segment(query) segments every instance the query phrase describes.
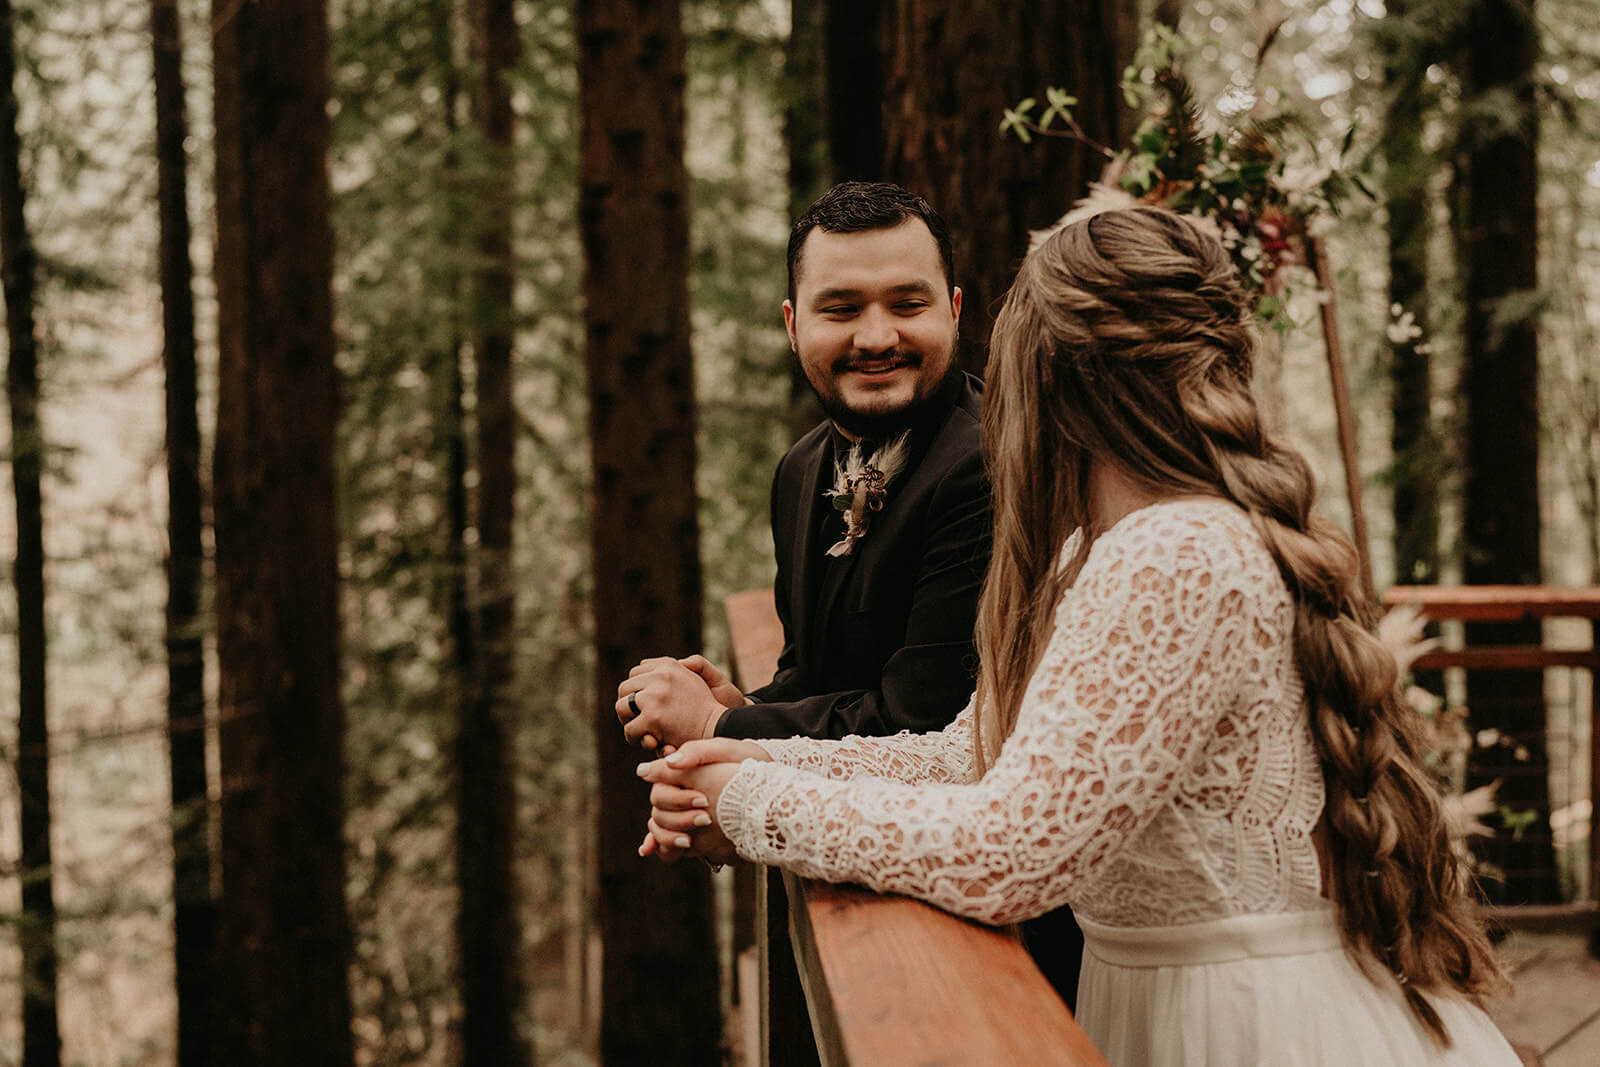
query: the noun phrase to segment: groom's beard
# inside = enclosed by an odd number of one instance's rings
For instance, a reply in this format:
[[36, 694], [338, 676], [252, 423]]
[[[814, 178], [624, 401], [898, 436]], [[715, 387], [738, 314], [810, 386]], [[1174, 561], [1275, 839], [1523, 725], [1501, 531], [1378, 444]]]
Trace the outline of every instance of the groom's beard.
[[[942, 394], [951, 377], [963, 373], [953, 361], [945, 376], [924, 390], [919, 390], [910, 403], [896, 409], [880, 412], [860, 411], [849, 408], [838, 391], [831, 391], [825, 394], [812, 385], [812, 389], [825, 415], [847, 433], [864, 440], [883, 441], [911, 427], [934, 400]], [[851, 361], [846, 357], [835, 363], [835, 371], [846, 369]], [[909, 360], [915, 360], [914, 366], [921, 366], [921, 355], [911, 355]]]

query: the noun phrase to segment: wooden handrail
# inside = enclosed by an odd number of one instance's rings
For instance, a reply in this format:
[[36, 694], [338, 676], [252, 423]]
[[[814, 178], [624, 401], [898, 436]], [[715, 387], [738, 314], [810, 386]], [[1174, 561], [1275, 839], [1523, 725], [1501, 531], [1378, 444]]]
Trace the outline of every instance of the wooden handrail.
[[[911, 899], [797, 878], [785, 872], [790, 935], [819, 1059], [825, 1067], [935, 1067], [986, 1063], [1104, 1067], [1106, 1062], [1017, 940], [1002, 931], [976, 924]], [[725, 602], [732, 637], [735, 678], [742, 689], [751, 689], [771, 678], [784, 640], [769, 590], [733, 594]], [[783, 1031], [782, 1012], [799, 1006], [779, 1004], [776, 993], [770, 1011], [772, 1030]], [[766, 942], [768, 923], [756, 923], [758, 935]], [[785, 1062], [798, 1056], [788, 1048]], [[771, 1047], [763, 1034], [762, 1050]]]
[[1393, 586], [1385, 592], [1383, 600], [1387, 606], [1417, 605], [1428, 618], [1435, 620], [1509, 621], [1525, 618], [1568, 617], [1600, 619], [1600, 586], [1560, 588], [1544, 586], [1485, 585], [1481, 586]]
[[784, 879], [791, 903], [791, 929], [821, 1061], [825, 1065], [882, 1065], [886, 1067], [960, 1067], [978, 1063], [1105, 1067], [1105, 1061], [1016, 939], [998, 930], [967, 921], [915, 900], [876, 894], [860, 888], [803, 880], [785, 872]]
[[[1474, 670], [1540, 670], [1559, 667], [1587, 670], [1590, 674], [1590, 783], [1589, 890], [1591, 898], [1600, 898], [1600, 785], [1600, 743], [1595, 736], [1600, 727], [1600, 694], [1595, 687], [1600, 678], [1600, 586], [1574, 587], [1489, 585], [1481, 586], [1394, 586], [1382, 597], [1386, 606], [1416, 605], [1429, 620], [1493, 621], [1502, 622], [1530, 619], [1569, 618], [1590, 621], [1592, 634], [1589, 650], [1549, 649], [1539, 646], [1479, 646], [1457, 649], [1436, 649], [1417, 658], [1413, 666], [1420, 669], [1464, 668]], [[1504, 924], [1539, 929], [1558, 918], [1591, 926], [1600, 913], [1594, 900], [1556, 906], [1507, 905], [1491, 909], [1491, 918]]]

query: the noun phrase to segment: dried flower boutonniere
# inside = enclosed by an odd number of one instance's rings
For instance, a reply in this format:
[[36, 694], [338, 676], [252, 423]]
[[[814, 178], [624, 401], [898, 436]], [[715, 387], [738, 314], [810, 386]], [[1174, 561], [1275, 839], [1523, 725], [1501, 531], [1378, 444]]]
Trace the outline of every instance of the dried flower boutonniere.
[[909, 450], [908, 431], [874, 451], [869, 457], [863, 458], [860, 444], [853, 445], [842, 462], [835, 461], [835, 480], [833, 486], [822, 494], [830, 499], [835, 509], [843, 514], [846, 525], [845, 537], [826, 550], [830, 557], [846, 556], [852, 552], [857, 541], [867, 533], [869, 513], [882, 509], [890, 482], [903, 470]]

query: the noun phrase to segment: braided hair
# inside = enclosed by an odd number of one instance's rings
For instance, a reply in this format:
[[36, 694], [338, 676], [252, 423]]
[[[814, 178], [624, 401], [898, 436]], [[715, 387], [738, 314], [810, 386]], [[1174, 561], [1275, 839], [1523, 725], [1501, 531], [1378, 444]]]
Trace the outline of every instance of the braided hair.
[[[1090, 460], [1112, 464], [1137, 485], [1157, 495], [1204, 494], [1231, 500], [1247, 512], [1295, 603], [1294, 650], [1327, 792], [1319, 838], [1326, 853], [1328, 886], [1347, 950], [1369, 976], [1384, 968], [1399, 980], [1411, 1010], [1442, 1046], [1449, 1036], [1423, 992], [1453, 990], [1477, 1001], [1505, 982], [1475, 914], [1466, 878], [1449, 844], [1436, 789], [1420, 767], [1416, 717], [1400, 702], [1395, 661], [1372, 632], [1377, 607], [1360, 581], [1356, 551], [1341, 529], [1313, 515], [1314, 479], [1304, 456], [1264, 431], [1250, 387], [1255, 344], [1246, 297], [1224, 248], [1195, 221], [1164, 209], [1139, 207], [1102, 213], [1057, 231], [1026, 258], [993, 330], [983, 422], [984, 445], [994, 489], [995, 547], [979, 610], [978, 764], [987, 767], [1014, 726], [1024, 689], [1048, 642], [1054, 608], [1075, 578], [1097, 533], [1088, 510]], [[1060, 547], [1075, 528], [1084, 531], [1074, 558], [1060, 565]]]

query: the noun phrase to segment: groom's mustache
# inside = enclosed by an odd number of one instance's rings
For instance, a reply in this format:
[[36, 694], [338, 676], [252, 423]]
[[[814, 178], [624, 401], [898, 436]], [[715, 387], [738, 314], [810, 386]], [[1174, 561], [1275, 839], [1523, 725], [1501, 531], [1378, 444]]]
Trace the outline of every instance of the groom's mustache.
[[830, 367], [834, 373], [848, 372], [864, 366], [873, 366], [892, 361], [899, 365], [914, 367], [920, 366], [922, 359], [921, 354], [896, 348], [886, 352], [869, 354], [861, 353], [852, 353], [837, 358]]

